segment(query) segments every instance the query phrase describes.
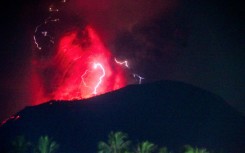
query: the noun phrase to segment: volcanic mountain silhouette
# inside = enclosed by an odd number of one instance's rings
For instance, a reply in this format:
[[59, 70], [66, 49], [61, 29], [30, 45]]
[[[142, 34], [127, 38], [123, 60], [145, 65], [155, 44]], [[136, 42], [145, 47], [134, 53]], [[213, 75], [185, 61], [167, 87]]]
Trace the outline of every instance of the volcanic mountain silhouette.
[[0, 152], [4, 152], [4, 148], [9, 148], [8, 142], [18, 135], [25, 135], [25, 137], [35, 143], [41, 135], [47, 135], [51, 137], [60, 144], [59, 153], [79, 153], [84, 152], [89, 153], [93, 153], [97, 151], [97, 145], [99, 141], [106, 141], [110, 131], [122, 131], [129, 134], [129, 138], [137, 142], [148, 140], [153, 142], [161, 146], [166, 146], [172, 149], [178, 149], [182, 146], [188, 144], [194, 146], [203, 147], [214, 150], [222, 150], [225, 152], [233, 152], [240, 153], [245, 152], [245, 117], [236, 111], [221, 98], [209, 92], [185, 83], [170, 81], [161, 81], [152, 83], [139, 85], [131, 85], [116, 91], [88, 99], [69, 102], [65, 101], [51, 101], [37, 106], [27, 107], [14, 116], [21, 116], [17, 119], [8, 120], [0, 129]]

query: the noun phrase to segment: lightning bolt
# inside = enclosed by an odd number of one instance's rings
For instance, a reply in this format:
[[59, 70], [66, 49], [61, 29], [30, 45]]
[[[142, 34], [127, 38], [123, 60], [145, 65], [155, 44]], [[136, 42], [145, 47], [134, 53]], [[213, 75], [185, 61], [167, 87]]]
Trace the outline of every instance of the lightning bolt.
[[93, 64], [93, 68], [95, 71], [98, 67], [99, 68], [101, 69], [103, 73], [102, 74], [99, 78], [98, 84], [97, 82], [95, 86], [96, 87], [91, 88], [93, 87], [88, 86], [84, 78], [87, 74], [88, 74], [89, 70], [86, 70], [81, 77], [82, 81], [82, 84], [86, 87], [92, 89], [93, 89], [93, 90], [92, 94], [96, 95], [97, 94], [97, 90], [100, 85], [101, 85], [102, 81], [105, 76], [105, 70], [102, 64], [100, 63], [95, 63]]
[[97, 89], [100, 85], [104, 76], [105, 76], [105, 70], [103, 66], [101, 66], [103, 65], [99, 63], [95, 63], [93, 68], [96, 69], [99, 67], [103, 72], [104, 73], [100, 76], [99, 81], [95, 87], [94, 88], [93, 94], [97, 94]]
[[[58, 18], [54, 19], [51, 19], [51, 17], [48, 17], [45, 21], [45, 22], [39, 25], [35, 28], [35, 31], [33, 36], [34, 42], [35, 43], [37, 48], [40, 50], [42, 50], [42, 48], [37, 40], [37, 35], [40, 31], [39, 29], [46, 24], [48, 24], [50, 22], [58, 22], [59, 20]], [[53, 44], [54, 44], [54, 39], [50, 34], [49, 36], [48, 31], [41, 31], [41, 35], [44, 37], [48, 37], [50, 42]]]
[[126, 60], [122, 62], [118, 61], [115, 57], [114, 60], [117, 64], [123, 65], [128, 68], [129, 68], [128, 61]]
[[[126, 60], [122, 62], [117, 60], [115, 57], [114, 60], [117, 64], [122, 65], [123, 65], [129, 69], [130, 69], [128, 63], [128, 61]], [[132, 74], [133, 76], [138, 82], [140, 85], [142, 82], [142, 81], [144, 78], [137, 74], [134, 73]]]
[[35, 34], [33, 35], [34, 43], [35, 43], [37, 48], [40, 50], [43, 48], [39, 46], [39, 44], [36, 39], [36, 34], [41, 26], [43, 24], [39, 25], [35, 28]]
[[[51, 22], [57, 22], [61, 19], [57, 18], [55, 18], [53, 17], [53, 13], [58, 12], [59, 12], [59, 9], [57, 8], [53, 8], [51, 5], [48, 9], [48, 10], [50, 13], [50, 14], [44, 21], [44, 22], [36, 26], [33, 37], [34, 41], [34, 42], [36, 46], [39, 50], [42, 50], [42, 47], [38, 41], [37, 36], [41, 33], [42, 36], [44, 37], [48, 37], [50, 42], [53, 44], [54, 44], [54, 39], [50, 34], [49, 36], [48, 31], [42, 31], [39, 29], [43, 28], [43, 27]], [[65, 3], [66, 3], [66, 0], [63, 0], [60, 2]]]
[[134, 79], [135, 78], [138, 78], [139, 80], [139, 84], [141, 84], [143, 79], [144, 79], [144, 78], [137, 74], [133, 74]]
[[90, 88], [86, 83], [84, 79], [84, 76], [87, 75], [88, 70], [87, 69], [81, 77], [82, 81], [84, 86]]

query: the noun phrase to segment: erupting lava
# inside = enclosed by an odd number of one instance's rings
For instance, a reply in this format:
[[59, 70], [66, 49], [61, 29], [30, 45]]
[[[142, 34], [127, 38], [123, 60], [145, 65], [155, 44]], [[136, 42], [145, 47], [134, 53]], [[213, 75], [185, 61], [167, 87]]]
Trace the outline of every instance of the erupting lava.
[[37, 70], [33, 76], [33, 82], [36, 89], [38, 88], [40, 92], [38, 95], [34, 96], [36, 104], [53, 99], [58, 100], [68, 100], [88, 98], [93, 96], [114, 90], [122, 87], [126, 85], [126, 81], [124, 72], [122, 68], [115, 62], [113, 57], [110, 51], [105, 47], [97, 34], [91, 26], [86, 26], [83, 30], [79, 29], [76, 29], [66, 33], [61, 37], [57, 45], [56, 51], [48, 60], [44, 62], [40, 59], [36, 59], [33, 66]]

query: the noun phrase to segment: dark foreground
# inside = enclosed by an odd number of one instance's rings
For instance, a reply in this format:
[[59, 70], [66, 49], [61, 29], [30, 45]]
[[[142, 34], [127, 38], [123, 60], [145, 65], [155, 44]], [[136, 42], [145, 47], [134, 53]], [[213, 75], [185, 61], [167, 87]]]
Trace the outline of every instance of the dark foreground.
[[69, 102], [63, 101], [51, 101], [41, 105], [26, 108], [15, 115], [15, 116], [0, 127], [0, 152], [4, 153], [11, 147], [10, 142], [18, 135], [23, 135], [29, 140], [33, 142], [37, 141], [40, 136], [47, 135], [60, 144], [58, 153], [79, 153], [84, 152], [89, 153], [93, 153], [97, 151], [97, 145], [99, 141], [107, 139], [107, 136], [110, 131], [122, 131], [128, 133], [131, 139], [137, 141], [148, 140], [153, 142], [162, 146], [166, 146], [172, 150], [177, 150], [182, 146], [188, 144], [193, 146], [204, 147], [209, 150], [241, 153], [245, 153], [245, 118], [241, 114], [237, 112], [223, 100], [219, 97], [211, 93], [201, 89], [184, 83], [168, 81], [161, 81], [150, 84], [134, 85], [109, 93], [89, 99]]

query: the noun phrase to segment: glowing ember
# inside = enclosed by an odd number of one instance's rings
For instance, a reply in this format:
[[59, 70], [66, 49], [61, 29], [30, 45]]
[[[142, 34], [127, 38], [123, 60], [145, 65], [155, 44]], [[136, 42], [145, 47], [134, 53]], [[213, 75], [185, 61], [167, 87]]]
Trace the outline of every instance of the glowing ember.
[[18, 115], [16, 116], [12, 116], [8, 118], [1, 122], [0, 126], [4, 125], [6, 122], [7, 124], [7, 122], [12, 120], [13, 121], [17, 120], [21, 117]]
[[82, 30], [80, 29], [73, 30], [64, 34], [60, 39], [57, 45], [57, 49], [55, 54], [49, 60], [49, 62], [44, 62], [40, 60], [34, 61], [36, 67], [41, 69], [37, 75], [32, 75], [35, 76], [34, 81], [35, 85], [42, 89], [40, 94], [36, 96], [36, 104], [49, 100], [53, 99], [58, 100], [67, 100], [80, 99], [87, 98], [114, 90], [122, 87], [126, 85], [126, 81], [125, 77], [124, 72], [120, 66], [114, 60], [109, 50], [105, 48], [102, 42], [94, 30], [89, 25]]

